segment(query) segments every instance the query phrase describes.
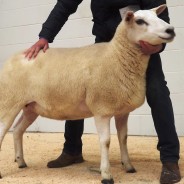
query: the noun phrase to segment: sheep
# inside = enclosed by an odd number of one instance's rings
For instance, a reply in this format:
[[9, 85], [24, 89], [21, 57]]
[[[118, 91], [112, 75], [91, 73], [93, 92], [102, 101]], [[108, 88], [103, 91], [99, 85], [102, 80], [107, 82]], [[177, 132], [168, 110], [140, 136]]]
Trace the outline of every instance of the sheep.
[[[104, 43], [100, 43], [77, 48], [51, 48], [45, 53], [41, 52], [38, 56], [30, 61], [26, 58], [22, 52], [14, 55], [6, 62], [0, 73], [0, 147], [5, 135], [11, 126], [14, 120], [21, 110], [24, 110], [14, 129], [14, 134], [15, 158], [20, 168], [27, 167], [23, 157], [22, 138], [23, 134], [29, 125], [31, 125], [39, 115], [45, 117], [59, 120], [88, 118], [94, 116], [94, 118], [99, 138], [101, 150], [101, 161], [100, 170], [103, 184], [113, 184], [114, 180], [110, 171], [110, 166], [108, 154], [110, 142], [110, 120], [114, 115], [121, 152], [121, 160], [124, 165], [127, 172], [136, 172], [130, 161], [128, 153], [126, 140], [127, 136], [127, 122], [129, 113], [143, 104], [145, 97], [145, 74], [150, 56], [142, 53], [139, 43], [140, 39], [153, 45], [171, 42], [175, 37], [174, 27], [165, 22], [157, 17], [166, 8], [166, 4], [149, 10], [141, 10], [134, 12], [128, 11], [122, 21], [119, 25], [113, 38], [110, 42]], [[143, 24], [139, 24], [142, 20]]]

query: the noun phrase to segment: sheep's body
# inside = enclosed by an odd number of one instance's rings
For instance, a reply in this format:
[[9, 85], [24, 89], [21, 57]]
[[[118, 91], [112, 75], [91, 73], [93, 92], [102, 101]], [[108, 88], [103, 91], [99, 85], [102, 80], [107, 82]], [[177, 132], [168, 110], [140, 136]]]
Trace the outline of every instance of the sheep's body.
[[[31, 102], [35, 102], [34, 105], [35, 112], [39, 115], [54, 119], [77, 119], [89, 117], [96, 115], [109, 116], [113, 116], [117, 114], [124, 114], [133, 110], [142, 104], [145, 96], [145, 69], [146, 69], [149, 57], [142, 54], [139, 49], [128, 48], [132, 45], [126, 44], [127, 49], [118, 48], [112, 45], [114, 40], [112, 42], [92, 45], [80, 48], [70, 49], [50, 49], [45, 53], [40, 53], [38, 57], [34, 60], [28, 61], [22, 53], [16, 55], [8, 61], [4, 68], [4, 72], [8, 78], [5, 80], [9, 86], [4, 91], [6, 95], [12, 87], [11, 81], [17, 81], [15, 88], [19, 96], [14, 96], [14, 101], [17, 97], [17, 102], [25, 105]], [[117, 58], [117, 52], [121, 52], [121, 55]]]
[[[135, 172], [134, 168], [131, 164], [129, 158], [126, 145], [127, 125], [128, 114], [144, 102], [145, 94], [145, 74], [148, 63], [149, 56], [142, 53], [138, 45], [140, 39], [147, 41], [151, 38], [151, 43], [154, 44], [171, 41], [174, 36], [174, 30], [171, 36], [171, 26], [157, 18], [156, 14], [152, 11], [139, 11], [135, 17], [132, 12], [127, 13], [126, 17], [118, 27], [114, 37], [109, 43], [101, 43], [79, 48], [67, 49], [50, 49], [45, 53], [40, 53], [36, 59], [28, 61], [21, 52], [8, 60], [0, 73], [0, 147], [4, 136], [13, 122], [18, 113], [23, 109], [23, 113], [16, 125], [14, 132], [15, 158], [20, 168], [26, 166], [23, 156], [22, 141], [22, 136], [27, 127], [40, 115], [48, 118], [64, 120], [67, 119], [79, 119], [94, 116], [96, 125], [100, 140], [101, 148], [101, 167], [102, 183], [112, 184], [113, 180], [109, 170], [110, 166], [108, 158], [108, 149], [110, 141], [110, 121], [111, 117], [115, 116], [116, 124], [121, 152], [121, 158], [127, 172]], [[137, 25], [135, 18], [146, 17], [153, 22], [153, 32]], [[163, 6], [156, 8], [155, 12], [163, 10]]]

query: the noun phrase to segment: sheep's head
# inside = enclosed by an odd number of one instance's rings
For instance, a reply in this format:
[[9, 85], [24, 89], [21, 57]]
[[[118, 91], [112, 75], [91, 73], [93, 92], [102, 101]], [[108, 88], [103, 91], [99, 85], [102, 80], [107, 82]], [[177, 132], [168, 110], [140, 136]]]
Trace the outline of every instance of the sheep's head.
[[139, 10], [134, 13], [135, 12], [128, 11], [125, 16], [124, 19], [125, 23], [127, 27], [127, 36], [129, 40], [139, 45], [139, 41], [144, 41], [149, 43], [153, 45], [170, 42], [174, 39], [175, 36], [174, 27], [157, 17], [160, 14], [165, 10], [166, 6], [167, 5], [162, 5], [160, 6], [150, 10]]

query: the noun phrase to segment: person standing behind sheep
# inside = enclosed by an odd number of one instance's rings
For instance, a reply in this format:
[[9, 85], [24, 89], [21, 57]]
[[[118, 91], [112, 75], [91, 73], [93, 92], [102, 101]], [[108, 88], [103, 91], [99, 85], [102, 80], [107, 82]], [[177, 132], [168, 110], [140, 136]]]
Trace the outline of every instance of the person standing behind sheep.
[[[163, 51], [165, 47], [165, 45], [152, 46], [145, 42], [139, 42], [143, 53], [151, 55], [147, 71], [147, 76], [146, 93], [147, 101], [151, 109], [153, 119], [159, 141], [158, 142], [157, 148], [160, 152], [160, 159], [162, 163], [162, 170], [160, 178], [160, 183], [168, 184], [179, 182], [181, 178], [178, 164], [179, 158], [179, 142], [174, 123], [174, 118], [172, 104], [169, 96], [170, 92], [167, 86], [162, 68], [161, 61], [159, 53]], [[121, 20], [119, 9], [132, 5], [138, 5], [142, 9], [149, 9], [163, 4], [167, 4], [165, 0], [156, 0], [158, 1], [145, 0], [91, 0], [91, 9], [94, 23], [92, 32], [95, 37], [95, 43], [103, 42], [107, 42], [111, 40], [117, 27]], [[76, 11], [78, 6], [83, 0], [58, 0], [56, 4], [43, 26], [39, 35], [39, 39], [35, 44], [25, 51], [25, 56], [29, 59], [36, 57], [40, 50], [46, 51], [49, 47], [49, 43], [53, 42], [54, 39], [65, 23], [70, 15]], [[47, 166], [50, 168], [64, 167], [75, 163], [79, 163], [83, 162], [82, 149], [82, 142], [81, 138], [83, 133], [84, 121], [83, 119], [79, 120], [66, 121], [65, 126], [65, 139], [64, 148], [60, 156], [55, 160], [48, 162]], [[159, 17], [169, 23], [168, 10], [165, 10]], [[140, 22], [140, 24], [147, 24], [144, 22]], [[76, 124], [75, 121], [79, 121]]]

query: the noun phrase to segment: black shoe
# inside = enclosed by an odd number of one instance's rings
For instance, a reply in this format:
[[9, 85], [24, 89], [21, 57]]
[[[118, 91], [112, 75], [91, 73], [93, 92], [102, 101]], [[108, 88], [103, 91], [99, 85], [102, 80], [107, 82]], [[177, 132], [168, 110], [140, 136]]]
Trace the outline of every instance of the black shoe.
[[160, 180], [160, 183], [163, 184], [173, 184], [178, 182], [182, 179], [181, 178], [179, 167], [177, 163], [167, 162], [163, 164], [162, 169]]
[[82, 154], [81, 154], [74, 156], [68, 154], [64, 152], [62, 152], [62, 154], [55, 160], [51, 160], [53, 161], [48, 162], [47, 167], [50, 168], [56, 168], [65, 167], [76, 163], [80, 163], [84, 162], [84, 160]]

